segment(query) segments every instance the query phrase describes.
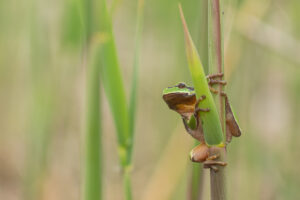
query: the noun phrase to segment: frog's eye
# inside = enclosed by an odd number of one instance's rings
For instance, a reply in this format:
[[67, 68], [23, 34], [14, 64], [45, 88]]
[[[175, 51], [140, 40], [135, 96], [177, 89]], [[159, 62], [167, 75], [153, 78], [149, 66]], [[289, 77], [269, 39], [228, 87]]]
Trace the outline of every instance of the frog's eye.
[[186, 88], [186, 87], [185, 83], [180, 83], [176, 86], [179, 88]]

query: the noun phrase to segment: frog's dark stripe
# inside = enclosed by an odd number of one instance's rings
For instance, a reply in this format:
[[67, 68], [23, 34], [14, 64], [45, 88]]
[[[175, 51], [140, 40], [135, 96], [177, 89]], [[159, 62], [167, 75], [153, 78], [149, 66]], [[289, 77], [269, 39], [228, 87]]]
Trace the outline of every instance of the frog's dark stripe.
[[175, 109], [177, 105], [181, 104], [190, 105], [194, 105], [196, 101], [196, 97], [195, 94], [184, 94], [179, 92], [177, 93], [173, 93], [164, 95], [163, 98], [164, 100], [168, 105], [170, 109]]

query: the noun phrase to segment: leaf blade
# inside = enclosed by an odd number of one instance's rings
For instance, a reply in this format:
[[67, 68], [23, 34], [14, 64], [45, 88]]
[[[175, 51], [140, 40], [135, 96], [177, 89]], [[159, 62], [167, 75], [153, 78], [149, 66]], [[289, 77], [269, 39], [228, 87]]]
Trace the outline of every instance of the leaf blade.
[[200, 103], [201, 107], [210, 109], [210, 111], [206, 113], [201, 113], [201, 118], [203, 127], [205, 142], [210, 146], [223, 146], [223, 133], [219, 117], [213, 97], [211, 94], [200, 58], [200, 57], [190, 35], [183, 13], [182, 9], [179, 3], [179, 9], [184, 31], [185, 39], [186, 52], [189, 69], [192, 77], [192, 80], [194, 84], [194, 88], [196, 93], [197, 99], [204, 94], [206, 97], [206, 99]]

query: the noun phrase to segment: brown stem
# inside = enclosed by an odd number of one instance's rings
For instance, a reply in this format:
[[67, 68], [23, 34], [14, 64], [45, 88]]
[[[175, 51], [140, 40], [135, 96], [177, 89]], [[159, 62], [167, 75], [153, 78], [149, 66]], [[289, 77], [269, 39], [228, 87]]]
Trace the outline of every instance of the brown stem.
[[[213, 18], [212, 24], [213, 30], [213, 38], [215, 46], [216, 60], [217, 61], [216, 64], [217, 72], [219, 73], [223, 73], [222, 56], [222, 40], [221, 23], [220, 8], [220, 4], [219, 0], [211, 0], [211, 6]], [[222, 124], [223, 131], [225, 130], [224, 127], [224, 101], [223, 97], [220, 95], [219, 96], [219, 105], [220, 117]], [[223, 90], [223, 86], [220, 84], [218, 88], [219, 91], [219, 95]]]
[[[225, 200], [226, 198], [226, 193], [225, 174], [225, 167], [221, 166], [218, 166], [218, 171], [216, 172], [212, 169], [210, 169], [211, 190], [211, 200]], [[224, 161], [226, 156], [225, 148], [212, 147], [211, 149], [210, 147], [210, 153], [211, 155], [218, 154], [221, 156], [215, 161]]]
[[[222, 45], [223, 47], [222, 40], [222, 23], [220, 7], [220, 0], [209, 0], [209, 25], [208, 27], [212, 30], [209, 30], [210, 35], [209, 42], [211, 50], [209, 51], [210, 63], [210, 72], [217, 73], [223, 73], [223, 56]], [[211, 190], [211, 200], [226, 200], [226, 195], [225, 172], [225, 167], [221, 166], [218, 166], [219, 171], [210, 170]], [[219, 95], [219, 97], [216, 103], [217, 103], [219, 110], [220, 119], [222, 126], [223, 132], [225, 132], [225, 121], [224, 100], [223, 96]], [[216, 160], [226, 162], [226, 152], [225, 148], [215, 147], [210, 147], [210, 155], [219, 155], [221, 156]], [[218, 89], [220, 95], [223, 90], [223, 85], [219, 83]]]

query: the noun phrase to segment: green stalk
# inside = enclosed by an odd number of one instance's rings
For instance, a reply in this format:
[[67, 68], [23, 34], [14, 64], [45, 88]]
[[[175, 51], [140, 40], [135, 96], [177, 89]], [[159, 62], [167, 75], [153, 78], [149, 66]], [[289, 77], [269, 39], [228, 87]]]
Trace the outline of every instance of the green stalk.
[[123, 180], [124, 192], [125, 198], [126, 200], [130, 200], [134, 199], [132, 197], [131, 180], [131, 170], [130, 168], [126, 168], [123, 175]]
[[126, 167], [129, 164], [128, 149], [131, 144], [130, 136], [129, 131], [129, 117], [124, 85], [120, 70], [114, 37], [112, 27], [111, 17], [108, 13], [107, 9], [106, 0], [99, 0], [100, 8], [99, 12], [100, 18], [100, 32], [97, 36], [96, 40], [100, 41], [101, 43], [100, 47], [97, 50], [97, 55], [99, 62], [101, 65], [101, 79], [103, 82], [104, 89], [109, 102], [110, 107], [115, 121], [115, 125], [117, 130], [117, 136], [119, 147], [119, 154], [121, 161], [122, 167]]
[[190, 180], [188, 194], [188, 200], [197, 200], [201, 199], [203, 192], [203, 171], [203, 167], [202, 165], [197, 163], [193, 163], [192, 166], [192, 168]]
[[[208, 20], [209, 42], [209, 71], [211, 74], [216, 73], [220, 73], [224, 72], [223, 68], [224, 64], [223, 59], [223, 48], [222, 19], [222, 7], [219, 0], [209, 0], [208, 7]], [[210, 171], [211, 187], [211, 200], [226, 200], [225, 170], [225, 167], [219, 167], [218, 173], [211, 169]], [[225, 132], [225, 116], [224, 99], [220, 94], [214, 98], [217, 104], [223, 132]], [[225, 155], [226, 153], [225, 148], [210, 148], [210, 155], [219, 154], [220, 156], [219, 161], [225, 161]], [[223, 90], [223, 86], [220, 84], [218, 88], [219, 94]]]
[[87, 111], [86, 116], [86, 122], [85, 145], [85, 160], [84, 183], [84, 200], [97, 200], [101, 199], [102, 187], [101, 178], [102, 180], [102, 168], [100, 159], [101, 157], [101, 145], [102, 145], [100, 136], [101, 132], [100, 124], [101, 120], [100, 111], [100, 82], [99, 65], [93, 63], [94, 57], [92, 56], [91, 63], [88, 64], [87, 71], [87, 103], [86, 107]]
[[49, 44], [47, 41], [47, 29], [42, 29], [42, 24], [45, 23], [39, 12], [38, 6], [38, 2], [34, 0], [29, 2], [30, 12], [29, 24], [30, 58], [31, 94], [32, 100], [29, 105], [30, 109], [30, 121], [28, 133], [29, 137], [26, 146], [26, 164], [24, 182], [24, 199], [33, 200], [39, 199], [42, 195], [42, 188], [47, 168], [47, 160], [48, 148], [51, 141], [50, 127], [53, 119], [54, 109], [54, 99], [55, 95], [53, 91], [53, 84], [50, 84], [47, 78], [48, 74], [50, 57], [48, 53]]
[[[134, 136], [135, 128], [135, 119], [137, 103], [137, 96], [138, 76], [139, 61], [140, 53], [140, 44], [141, 40], [143, 23], [144, 9], [144, 0], [138, 0], [137, 13], [136, 29], [135, 38], [134, 60], [133, 63], [133, 72], [131, 89], [131, 93], [129, 105], [129, 131], [131, 139], [133, 140]], [[129, 151], [130, 157], [129, 159], [131, 162], [133, 144], [132, 144], [130, 148], [130, 153]]]
[[97, 50], [98, 59], [101, 64], [101, 74], [106, 95], [108, 99], [112, 113], [114, 118], [117, 131], [118, 144], [120, 161], [123, 172], [123, 182], [125, 197], [127, 200], [131, 200], [132, 196], [130, 176], [132, 161], [131, 162], [134, 131], [135, 112], [136, 108], [137, 84], [139, 50], [142, 26], [143, 8], [144, 0], [139, 0], [138, 5], [138, 9], [136, 31], [136, 37], [135, 52], [133, 68], [133, 79], [129, 107], [126, 100], [125, 91], [118, 60], [112, 26], [111, 16], [108, 12], [106, 2], [106, 0], [100, 0], [100, 32], [97, 38], [101, 43], [101, 46]]
[[100, 66], [97, 59], [96, 50], [101, 44], [99, 42], [93, 43], [94, 41], [91, 40], [93, 34], [93, 0], [89, 0], [81, 2], [82, 8], [83, 17], [84, 37], [84, 53], [87, 58], [87, 79], [86, 110], [86, 121], [85, 140], [84, 149], [85, 157], [83, 196], [83, 200], [98, 200], [102, 199], [102, 173], [101, 156], [102, 158], [101, 150], [102, 146], [101, 137], [101, 125], [100, 102]]

